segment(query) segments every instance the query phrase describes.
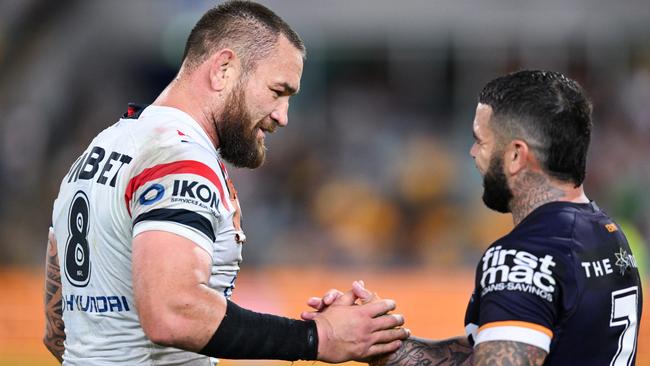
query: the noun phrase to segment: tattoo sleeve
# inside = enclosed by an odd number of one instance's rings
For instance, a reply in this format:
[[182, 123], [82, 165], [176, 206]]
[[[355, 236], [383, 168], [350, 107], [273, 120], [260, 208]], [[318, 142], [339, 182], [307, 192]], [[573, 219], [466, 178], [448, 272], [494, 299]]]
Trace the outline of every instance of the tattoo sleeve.
[[465, 337], [458, 337], [440, 341], [434, 341], [412, 337], [403, 342], [399, 350], [392, 354], [372, 361], [370, 366], [472, 366], [539, 366], [543, 364], [547, 354], [544, 350], [537, 347], [519, 342], [509, 341], [493, 341], [481, 343], [474, 350]]
[[542, 365], [546, 357], [547, 353], [543, 350], [537, 347], [520, 342], [510, 341], [491, 341], [480, 343], [476, 348], [474, 356], [474, 364], [479, 366], [488, 365], [506, 365], [537, 366]]
[[372, 366], [427, 366], [431, 365], [440, 366], [449, 366], [453, 365], [468, 366], [472, 365], [473, 348], [465, 337], [458, 337], [440, 341], [433, 341], [412, 337], [403, 342], [402, 347], [394, 353], [371, 363]]
[[59, 266], [56, 240], [52, 231], [50, 229], [47, 245], [45, 272], [45, 292], [44, 296], [45, 310], [45, 333], [43, 341], [48, 350], [61, 362], [64, 350], [64, 343], [65, 337], [64, 324], [62, 316], [62, 296], [60, 266]]

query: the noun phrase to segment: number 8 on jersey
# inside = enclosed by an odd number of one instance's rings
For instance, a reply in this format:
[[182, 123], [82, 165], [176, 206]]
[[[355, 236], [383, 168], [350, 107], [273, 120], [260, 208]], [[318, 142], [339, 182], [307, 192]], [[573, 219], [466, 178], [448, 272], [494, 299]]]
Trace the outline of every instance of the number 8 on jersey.
[[82, 191], [78, 191], [73, 198], [68, 219], [68, 223], [69, 238], [66, 245], [64, 261], [65, 274], [70, 283], [77, 287], [85, 287], [89, 282], [91, 270], [89, 247], [87, 238], [89, 222], [89, 207], [87, 195]]

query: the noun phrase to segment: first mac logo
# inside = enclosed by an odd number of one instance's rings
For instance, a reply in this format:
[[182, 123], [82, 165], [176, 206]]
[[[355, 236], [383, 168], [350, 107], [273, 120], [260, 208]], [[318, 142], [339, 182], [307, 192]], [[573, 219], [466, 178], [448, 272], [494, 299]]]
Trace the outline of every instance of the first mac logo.
[[482, 276], [480, 284], [483, 289], [481, 293], [482, 296], [493, 291], [520, 291], [535, 294], [547, 300], [552, 302], [552, 296], [555, 291], [556, 283], [552, 269], [557, 266], [553, 256], [546, 254], [541, 258], [526, 251], [513, 249], [504, 249], [500, 246], [488, 248], [482, 259]]

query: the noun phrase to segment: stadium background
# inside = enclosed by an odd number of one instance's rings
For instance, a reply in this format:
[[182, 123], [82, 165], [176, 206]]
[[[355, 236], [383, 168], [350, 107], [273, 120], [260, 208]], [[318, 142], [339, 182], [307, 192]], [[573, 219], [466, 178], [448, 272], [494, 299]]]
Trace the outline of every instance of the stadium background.
[[[650, 227], [650, 43], [650, 3], [644, 0], [605, 0], [359, 1], [262, 1], [282, 16], [303, 36], [309, 50], [300, 95], [293, 99], [289, 126], [266, 140], [270, 150], [266, 166], [254, 171], [230, 169], [241, 198], [248, 241], [234, 299], [254, 309], [298, 316], [307, 297], [320, 294], [331, 287], [347, 288], [354, 279], [363, 279], [383, 296], [395, 298], [415, 334], [435, 338], [461, 335], [464, 310], [472, 285], [472, 269], [486, 245], [511, 229], [510, 217], [492, 213], [481, 205], [481, 180], [468, 153], [472, 141], [471, 124], [478, 91], [489, 78], [522, 68], [545, 68], [563, 72], [582, 83], [595, 104], [595, 127], [588, 168], [586, 192], [624, 226], [640, 263], [645, 265]], [[42, 266], [46, 233], [60, 179], [91, 138], [123, 113], [129, 100], [148, 104], [175, 74], [187, 33], [203, 11], [214, 3], [205, 1], [4, 1], [0, 1], [0, 269], [0, 365], [55, 365], [40, 341], [42, 334]], [[638, 348], [638, 365], [650, 365], [650, 327], [646, 310]], [[224, 362], [228, 365], [289, 364], [280, 362]]]

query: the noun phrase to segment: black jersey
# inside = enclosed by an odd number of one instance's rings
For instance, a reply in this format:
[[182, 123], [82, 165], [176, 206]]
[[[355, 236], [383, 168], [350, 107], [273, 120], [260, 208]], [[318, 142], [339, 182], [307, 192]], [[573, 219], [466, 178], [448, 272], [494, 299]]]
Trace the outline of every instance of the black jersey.
[[640, 278], [635, 259], [621, 230], [595, 203], [579, 204], [564, 202], [554, 202], [543, 205], [532, 212], [507, 235], [493, 243], [485, 252], [476, 270], [475, 289], [467, 309], [465, 321], [466, 331], [473, 344], [498, 340], [523, 342], [543, 349], [549, 352], [544, 365], [634, 365], [638, 332], [642, 308], [642, 294]]

